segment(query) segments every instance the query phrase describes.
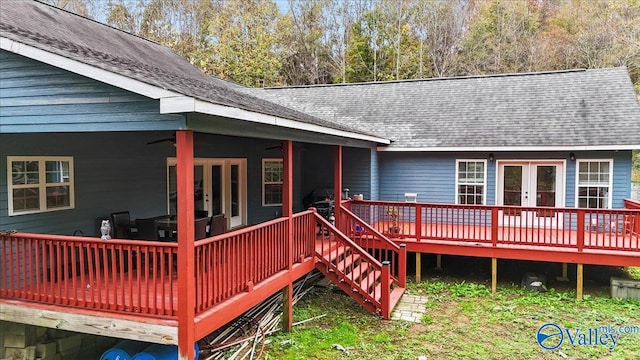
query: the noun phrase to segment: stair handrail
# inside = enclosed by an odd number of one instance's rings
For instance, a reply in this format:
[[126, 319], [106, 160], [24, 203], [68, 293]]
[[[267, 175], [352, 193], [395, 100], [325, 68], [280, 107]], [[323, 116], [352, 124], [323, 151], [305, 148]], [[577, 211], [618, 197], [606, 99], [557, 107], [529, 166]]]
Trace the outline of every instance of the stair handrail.
[[[333, 240], [349, 246], [351, 251], [359, 255], [376, 271], [380, 271], [382, 277], [387, 276], [387, 279], [380, 279], [382, 284], [390, 284], [396, 281], [387, 270], [385, 273], [383, 264], [343, 233], [326, 219], [315, 211], [313, 211], [316, 220], [321, 224], [321, 231], [323, 237], [325, 228], [336, 236]], [[344, 283], [348, 283], [352, 290], [355, 290], [369, 302], [381, 311], [383, 316], [388, 309], [383, 309], [383, 302], [389, 300], [383, 298], [390, 296], [391, 286], [387, 289], [380, 288], [380, 299], [376, 299], [377, 292], [374, 285], [374, 292], [371, 294], [367, 292], [346, 275], [343, 280]], [[331, 261], [328, 261], [324, 264], [338, 274], [339, 271], [338, 266], [331, 263]], [[324, 259], [323, 248], [319, 252], [316, 247], [316, 253], [319, 258]]]
[[640, 209], [640, 201], [638, 200], [628, 199], [624, 199], [624, 208], [627, 209]]
[[343, 214], [347, 214], [347, 216], [352, 218], [361, 224], [367, 230], [372, 233], [378, 238], [387, 244], [390, 248], [390, 250], [394, 250], [398, 254], [400, 250], [400, 246], [391, 240], [379, 231], [374, 228], [369, 224], [348, 209], [341, 205], [341, 209]]
[[[337, 228], [322, 216], [315, 211], [314, 210], [314, 215], [317, 221], [321, 223], [325, 226], [338, 237], [339, 237], [341, 242], [346, 243], [352, 247], [359, 254], [364, 257], [369, 261], [373, 263], [377, 269], [382, 269], [382, 263], [363, 249], [355, 242], [343, 233]], [[321, 254], [316, 251], [320, 256]]]
[[[386, 236], [345, 207], [341, 205], [341, 214], [345, 215], [356, 223], [356, 225], [360, 225], [363, 227], [362, 232], [364, 234], [372, 234], [374, 242], [380, 242], [384, 245], [375, 247], [391, 251], [395, 255], [388, 258], [381, 258], [377, 260], [381, 262], [388, 260], [395, 264], [394, 258], [397, 258], [398, 264], [396, 271], [391, 271], [391, 276], [392, 284], [397, 286], [404, 287], [406, 286], [406, 246], [403, 244], [399, 245], [392, 241]], [[366, 244], [361, 243], [357, 246], [367, 248]], [[390, 268], [395, 269], [395, 265]], [[352, 229], [344, 229], [348, 231]]]

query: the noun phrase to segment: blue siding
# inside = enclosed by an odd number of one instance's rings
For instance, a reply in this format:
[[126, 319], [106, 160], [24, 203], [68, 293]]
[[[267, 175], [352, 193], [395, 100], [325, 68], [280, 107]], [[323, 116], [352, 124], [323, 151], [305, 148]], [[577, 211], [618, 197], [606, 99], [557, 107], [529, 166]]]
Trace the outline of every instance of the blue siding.
[[381, 152], [379, 156], [379, 195], [381, 200], [404, 201], [404, 193], [418, 193], [418, 201], [423, 202], [455, 203], [455, 160], [457, 155], [452, 154], [420, 153]]
[[[150, 139], [150, 134], [119, 133], [71, 134], [1, 134], [2, 152], [0, 159], [0, 221], [2, 228], [17, 229], [21, 231], [66, 234], [71, 234], [76, 230], [80, 230], [87, 235], [98, 235], [98, 220], [107, 217], [113, 211], [130, 210], [133, 217], [144, 217], [160, 214], [166, 211], [166, 157], [173, 156], [171, 147], [145, 145]], [[8, 217], [7, 188], [7, 156], [74, 156], [75, 209], [34, 214], [20, 215]], [[151, 138], [167, 134], [154, 133]]]
[[55, 132], [150, 130], [167, 130], [185, 127], [185, 118], [180, 115], [159, 115], [159, 101], [151, 99], [108, 85], [5, 51], [0, 51], [0, 133]]
[[[631, 186], [632, 151], [601, 152], [592, 151], [590, 152], [575, 152], [577, 160], [584, 159], [594, 160], [601, 159], [608, 160], [613, 158], [613, 178], [612, 201], [612, 208], [623, 208], [624, 204], [623, 200], [630, 198]], [[567, 186], [566, 203], [567, 207], [576, 207], [576, 170], [577, 162], [567, 161], [567, 175], [566, 180]]]
[[[77, 229], [88, 235], [98, 235], [98, 222], [114, 211], [130, 210], [132, 217], [147, 217], [166, 213], [167, 204], [166, 159], [175, 156], [175, 148], [168, 143], [146, 145], [148, 141], [170, 137], [171, 132], [125, 133], [107, 133], [0, 134], [0, 229], [17, 229], [21, 231], [61, 234], [71, 234]], [[7, 181], [7, 156], [45, 156], [73, 156], [74, 160], [76, 207], [72, 209], [35, 214], [8, 216]], [[262, 158], [281, 157], [280, 152], [265, 148], [279, 145], [279, 141], [196, 134], [195, 156], [217, 158], [247, 158], [247, 197], [248, 223], [252, 224], [272, 219], [282, 214], [281, 207], [262, 207]], [[300, 177], [302, 160], [294, 155], [294, 206], [300, 211], [301, 205]]]
[[380, 199], [379, 190], [379, 162], [378, 158], [379, 156], [375, 148], [372, 147], [370, 156], [371, 166], [370, 174], [371, 178], [371, 200], [376, 200]]
[[365, 148], [349, 148], [345, 147], [343, 150], [343, 188], [348, 188], [351, 197], [355, 194], [363, 194], [366, 199], [371, 199], [371, 149]]
[[[455, 171], [456, 159], [487, 159], [489, 153], [429, 153], [379, 152], [378, 157], [379, 161], [380, 199], [384, 200], [403, 201], [405, 192], [417, 192], [419, 202], [455, 203]], [[565, 206], [574, 207], [576, 203], [575, 196], [575, 179], [576, 163], [568, 160], [569, 152], [515, 152], [503, 153], [495, 152], [495, 162], [487, 162], [487, 204], [491, 205], [496, 203], [496, 189], [497, 161], [509, 159], [525, 160], [529, 159], [540, 160], [547, 159], [566, 160], [565, 183]], [[578, 159], [614, 159], [613, 180], [612, 208], [623, 208], [623, 199], [630, 197], [631, 169], [631, 151], [593, 151], [589, 152], [574, 152]]]

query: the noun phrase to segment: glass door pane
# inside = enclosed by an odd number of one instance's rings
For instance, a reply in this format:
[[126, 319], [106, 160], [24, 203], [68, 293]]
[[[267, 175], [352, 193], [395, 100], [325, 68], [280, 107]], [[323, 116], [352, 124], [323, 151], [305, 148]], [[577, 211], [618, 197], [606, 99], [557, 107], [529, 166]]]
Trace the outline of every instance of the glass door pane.
[[503, 205], [518, 206], [522, 206], [523, 176], [523, 166], [519, 165], [506, 165], [504, 168], [504, 176], [503, 181], [504, 185], [503, 194]]
[[223, 213], [223, 188], [222, 165], [212, 165], [211, 170], [211, 192], [210, 199], [212, 206], [212, 215], [219, 215]]
[[195, 204], [194, 209], [197, 211], [208, 211], [204, 195], [204, 165], [194, 165], [194, 200]]
[[[194, 165], [194, 209], [203, 211], [207, 210], [203, 189], [204, 181], [204, 165]], [[177, 184], [176, 165], [169, 165], [168, 170], [168, 190], [169, 206], [168, 213], [171, 215], [177, 215]]]
[[[559, 176], [562, 171], [560, 165], [554, 164], [531, 164], [534, 171], [534, 178], [531, 179], [532, 183], [532, 189], [535, 195], [535, 203], [531, 206], [548, 207], [558, 207], [559, 197], [559, 192], [563, 191], [557, 187], [561, 180]], [[553, 227], [560, 224], [560, 220], [555, 218], [557, 213], [555, 210], [547, 209], [535, 211], [534, 218], [538, 224], [542, 219], [547, 227]], [[548, 221], [553, 219], [553, 223]]]
[[556, 206], [556, 165], [538, 165], [536, 173], [536, 206], [552, 207]]
[[177, 215], [177, 182], [176, 169], [176, 165], [170, 165], [168, 168], [168, 195], [169, 205], [168, 214], [173, 215]]
[[231, 179], [231, 217], [235, 217], [240, 215], [240, 195], [239, 190], [240, 192], [239, 166], [232, 164], [230, 169]]

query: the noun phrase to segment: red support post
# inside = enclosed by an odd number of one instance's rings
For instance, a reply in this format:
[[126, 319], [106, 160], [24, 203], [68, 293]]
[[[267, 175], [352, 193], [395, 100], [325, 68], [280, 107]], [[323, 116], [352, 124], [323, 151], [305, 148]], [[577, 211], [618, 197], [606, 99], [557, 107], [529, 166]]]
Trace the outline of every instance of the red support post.
[[399, 259], [398, 268], [399, 266], [398, 273], [398, 278], [399, 286], [403, 288], [406, 288], [406, 283], [407, 261], [407, 257], [406, 244], [402, 243], [404, 244], [400, 244]]
[[421, 241], [422, 235], [422, 205], [416, 203], [415, 208], [415, 233], [416, 241]]
[[584, 247], [585, 233], [585, 218], [586, 214], [584, 210], [578, 210], [577, 215], [577, 248], [578, 252], [582, 252]]
[[293, 143], [291, 140], [283, 141], [283, 178], [282, 201], [282, 216], [288, 218], [287, 226], [288, 254], [288, 268], [291, 269], [293, 265]]
[[380, 296], [381, 306], [381, 313], [382, 317], [386, 320], [390, 318], [390, 296], [391, 292], [390, 269], [390, 261], [383, 261], [381, 271], [381, 292]]
[[[293, 267], [293, 143], [290, 139], [283, 142], [283, 188], [282, 211], [283, 217], [287, 217], [287, 246], [288, 268], [290, 271]], [[282, 325], [284, 330], [288, 332], [292, 330], [293, 324], [293, 282], [291, 281], [285, 289], [283, 301], [284, 305], [283, 312], [284, 312]]]
[[334, 165], [334, 208], [335, 226], [342, 231], [346, 230], [340, 228], [341, 221], [340, 210], [342, 195], [342, 145], [337, 145], [336, 147]]
[[195, 341], [195, 290], [196, 286], [194, 277], [195, 269], [194, 261], [195, 247], [194, 239], [195, 235], [194, 213], [195, 209], [194, 202], [194, 163], [193, 130], [181, 130], [176, 132], [177, 184], [177, 214], [178, 254], [178, 293], [182, 295], [178, 297], [178, 343], [179, 359], [185, 359], [190, 360], [195, 359], [194, 347]]
[[491, 233], [492, 245], [493, 247], [497, 247], [498, 235], [498, 226], [499, 222], [498, 216], [499, 218], [499, 212], [497, 207], [492, 207], [491, 212]]

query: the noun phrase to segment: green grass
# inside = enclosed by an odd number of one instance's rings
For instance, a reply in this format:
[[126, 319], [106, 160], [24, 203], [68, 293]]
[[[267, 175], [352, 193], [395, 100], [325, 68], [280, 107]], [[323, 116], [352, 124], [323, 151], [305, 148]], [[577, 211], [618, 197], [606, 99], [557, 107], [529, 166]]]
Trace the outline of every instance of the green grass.
[[[558, 353], [544, 350], [537, 344], [535, 337], [539, 326], [549, 321], [570, 329], [584, 329], [606, 325], [640, 325], [640, 301], [611, 299], [604, 293], [585, 297], [584, 301], [575, 301], [575, 291], [558, 291], [552, 288], [546, 293], [531, 292], [514, 285], [499, 285], [497, 294], [492, 294], [488, 285], [450, 279], [435, 278], [420, 284], [409, 283], [408, 292], [429, 297], [421, 324], [398, 321], [386, 321], [367, 313], [349, 297], [331, 288], [315, 288], [294, 308], [294, 322], [323, 314], [328, 316], [298, 326], [289, 334], [281, 333], [270, 338], [263, 357], [267, 359], [343, 359], [346, 355], [332, 346], [337, 343], [347, 349], [351, 358], [364, 359], [415, 359], [422, 354], [431, 359], [467, 358], [476, 359], [524, 359], [528, 358], [559, 359]], [[623, 334], [613, 352], [602, 346], [575, 346], [565, 342], [559, 349], [571, 359], [640, 359], [640, 334]]]

